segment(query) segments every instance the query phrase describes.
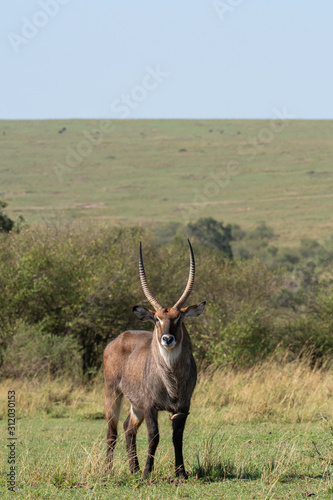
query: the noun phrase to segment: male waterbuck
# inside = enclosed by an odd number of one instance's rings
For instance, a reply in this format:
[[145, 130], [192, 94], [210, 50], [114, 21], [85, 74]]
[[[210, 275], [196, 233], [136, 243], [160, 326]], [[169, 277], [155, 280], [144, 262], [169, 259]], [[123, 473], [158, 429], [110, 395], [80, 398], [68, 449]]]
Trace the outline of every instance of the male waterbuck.
[[106, 347], [103, 358], [105, 378], [105, 409], [108, 426], [106, 467], [111, 468], [112, 457], [117, 437], [117, 427], [123, 395], [131, 402], [131, 408], [124, 425], [130, 472], [139, 471], [139, 466], [136, 449], [136, 434], [141, 423], [146, 419], [148, 434], [148, 454], [142, 478], [146, 478], [153, 469], [155, 452], [159, 441], [158, 418], [158, 411], [168, 411], [172, 422], [175, 457], [175, 471], [177, 476], [187, 478], [183, 460], [182, 443], [185, 424], [189, 411], [192, 394], [196, 383], [197, 374], [196, 365], [193, 357], [190, 338], [183, 321], [189, 317], [195, 317], [201, 314], [205, 306], [205, 302], [184, 308], [182, 307], [189, 296], [193, 287], [195, 271], [195, 265], [193, 251], [189, 241], [190, 253], [190, 270], [187, 285], [182, 296], [170, 309], [162, 307], [149, 290], [143, 264], [141, 242], [139, 256], [139, 272], [143, 292], [155, 311], [149, 310], [141, 306], [132, 307], [134, 313], [141, 321], [151, 321], [155, 326], [154, 331], [126, 331], [120, 335]]

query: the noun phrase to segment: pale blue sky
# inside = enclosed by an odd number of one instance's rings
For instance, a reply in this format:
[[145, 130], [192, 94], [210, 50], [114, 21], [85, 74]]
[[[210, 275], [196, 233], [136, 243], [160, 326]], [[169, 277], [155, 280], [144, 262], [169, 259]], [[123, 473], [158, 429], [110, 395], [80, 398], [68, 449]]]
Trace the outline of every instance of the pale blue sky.
[[121, 2], [110, 0], [12, 0], [1, 5], [0, 33], [1, 79], [0, 119], [92, 118], [272, 118], [275, 109], [285, 110], [295, 118], [320, 119], [333, 118], [333, 82], [332, 44], [333, 1], [325, 0], [317, 3], [306, 0], [226, 0], [221, 2], [194, 0], [160, 2], [143, 0]]

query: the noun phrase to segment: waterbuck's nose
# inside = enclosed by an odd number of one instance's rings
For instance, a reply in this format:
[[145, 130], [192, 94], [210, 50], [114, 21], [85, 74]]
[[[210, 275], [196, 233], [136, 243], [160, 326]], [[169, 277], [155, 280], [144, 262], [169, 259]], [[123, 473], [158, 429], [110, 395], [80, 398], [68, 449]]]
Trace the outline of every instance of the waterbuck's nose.
[[172, 335], [163, 335], [161, 340], [164, 345], [170, 345], [174, 340], [174, 336]]

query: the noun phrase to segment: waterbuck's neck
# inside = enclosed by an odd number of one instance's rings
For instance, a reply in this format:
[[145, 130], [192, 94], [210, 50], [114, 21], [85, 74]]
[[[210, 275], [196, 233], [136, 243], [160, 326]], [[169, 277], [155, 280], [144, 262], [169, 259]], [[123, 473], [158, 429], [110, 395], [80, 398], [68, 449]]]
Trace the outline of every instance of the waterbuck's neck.
[[191, 363], [194, 362], [192, 355], [190, 339], [185, 326], [181, 325], [178, 339], [176, 345], [171, 349], [164, 348], [160, 343], [155, 328], [150, 350], [147, 360], [146, 369], [146, 381], [149, 385], [149, 387], [154, 386], [158, 395], [156, 400], [159, 408], [171, 411], [178, 409], [177, 404], [184, 405], [188, 404], [190, 397], [188, 394], [189, 377], [191, 377]]

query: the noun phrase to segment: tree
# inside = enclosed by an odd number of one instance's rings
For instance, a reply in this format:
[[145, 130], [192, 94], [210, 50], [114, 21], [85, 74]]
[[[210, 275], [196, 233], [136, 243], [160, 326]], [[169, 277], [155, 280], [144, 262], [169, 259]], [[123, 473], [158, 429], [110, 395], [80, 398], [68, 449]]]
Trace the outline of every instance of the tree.
[[188, 229], [190, 237], [197, 239], [202, 245], [211, 248], [224, 252], [226, 256], [232, 259], [233, 257], [232, 251], [230, 243], [232, 240], [231, 224], [224, 226], [222, 222], [217, 221], [213, 218], [209, 217], [210, 218], [200, 218], [197, 222], [188, 224]]
[[7, 203], [1, 200], [0, 201], [0, 232], [9, 232], [13, 229], [14, 225], [14, 221], [12, 220], [4, 213], [4, 209], [7, 207]]

